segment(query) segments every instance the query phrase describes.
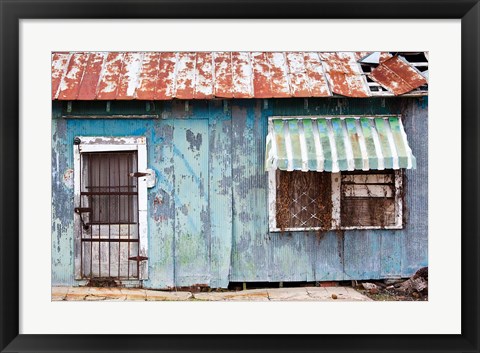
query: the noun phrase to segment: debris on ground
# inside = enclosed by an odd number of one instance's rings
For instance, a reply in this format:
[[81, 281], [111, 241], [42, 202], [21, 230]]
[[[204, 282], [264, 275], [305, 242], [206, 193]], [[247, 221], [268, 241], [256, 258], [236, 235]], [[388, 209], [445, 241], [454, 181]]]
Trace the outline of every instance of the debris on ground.
[[376, 301], [428, 301], [428, 267], [424, 267], [416, 271], [414, 275], [409, 278], [397, 278], [374, 281], [359, 282], [356, 289], [370, 298]]

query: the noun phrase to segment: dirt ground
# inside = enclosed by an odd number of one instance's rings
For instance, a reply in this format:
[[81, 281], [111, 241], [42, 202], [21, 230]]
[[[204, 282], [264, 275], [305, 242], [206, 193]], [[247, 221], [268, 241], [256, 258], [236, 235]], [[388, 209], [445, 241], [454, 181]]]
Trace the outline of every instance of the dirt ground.
[[411, 292], [411, 293], [400, 291], [394, 288], [388, 288], [390, 289], [383, 288], [379, 288], [377, 292], [370, 293], [371, 291], [358, 287], [354, 288], [359, 292], [367, 296], [375, 301], [428, 301], [428, 293], [424, 294], [417, 292]]

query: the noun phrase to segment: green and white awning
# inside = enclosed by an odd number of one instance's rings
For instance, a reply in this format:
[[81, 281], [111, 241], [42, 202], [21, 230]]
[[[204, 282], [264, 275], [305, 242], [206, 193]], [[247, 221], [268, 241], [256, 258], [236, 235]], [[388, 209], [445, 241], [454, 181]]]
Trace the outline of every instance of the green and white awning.
[[297, 170], [308, 171], [328, 171], [333, 172], [359, 170], [381, 170], [385, 169], [416, 168], [416, 160], [411, 151], [401, 119], [397, 116], [367, 117], [309, 117], [287, 118], [269, 118], [269, 131], [266, 141], [266, 170], [278, 169], [289, 171]]

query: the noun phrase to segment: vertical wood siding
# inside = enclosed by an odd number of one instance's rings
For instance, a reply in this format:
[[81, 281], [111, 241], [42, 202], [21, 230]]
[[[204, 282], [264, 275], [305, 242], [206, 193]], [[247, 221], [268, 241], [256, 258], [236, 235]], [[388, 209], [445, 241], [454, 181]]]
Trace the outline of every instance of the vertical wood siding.
[[[427, 265], [428, 253], [427, 152], [428, 139], [427, 98], [353, 99], [308, 99], [308, 104], [302, 99], [270, 99], [267, 104], [262, 100], [230, 100], [226, 106], [222, 101], [191, 101], [187, 109], [182, 101], [165, 102], [157, 106], [161, 119], [67, 119], [57, 118], [52, 120], [52, 185], [53, 189], [52, 224], [52, 285], [74, 285], [73, 214], [73, 138], [78, 135], [99, 135], [112, 136], [143, 135], [147, 137], [148, 167], [156, 171], [157, 185], [148, 191], [149, 279], [143, 285], [150, 288], [166, 288], [204, 284], [214, 287], [226, 287], [230, 281], [313, 281], [367, 279], [410, 275], [419, 267]], [[417, 169], [406, 171], [405, 228], [401, 230], [368, 230], [333, 232], [296, 232], [268, 233], [268, 181], [264, 166], [268, 116], [288, 115], [402, 114], [404, 126], [417, 162]]]

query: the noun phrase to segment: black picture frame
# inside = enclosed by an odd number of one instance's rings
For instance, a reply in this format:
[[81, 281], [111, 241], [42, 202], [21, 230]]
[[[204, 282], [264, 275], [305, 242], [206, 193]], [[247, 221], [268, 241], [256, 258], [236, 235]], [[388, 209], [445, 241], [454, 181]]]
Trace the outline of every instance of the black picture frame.
[[[0, 240], [1, 262], [0, 281], [0, 348], [2, 352], [196, 352], [202, 351], [221, 352], [308, 352], [479, 352], [479, 257], [480, 251], [478, 238], [479, 146], [479, 81], [480, 5], [478, 0], [287, 0], [199, 0], [166, 0], [86, 1], [52, 0], [24, 1], [0, 0], [1, 22], [0, 64], [1, 74], [1, 94], [0, 139], [1, 143], [0, 176], [1, 193], [0, 208], [1, 235]], [[461, 317], [462, 333], [458, 335], [252, 335], [244, 336], [222, 335], [19, 335], [19, 78], [19, 19], [120, 18], [300, 18], [408, 18], [415, 19], [448, 18], [461, 19], [461, 68], [462, 90], [461, 105], [462, 189], [461, 242], [462, 258]], [[411, 323], [421, 325], [421, 319]]]

